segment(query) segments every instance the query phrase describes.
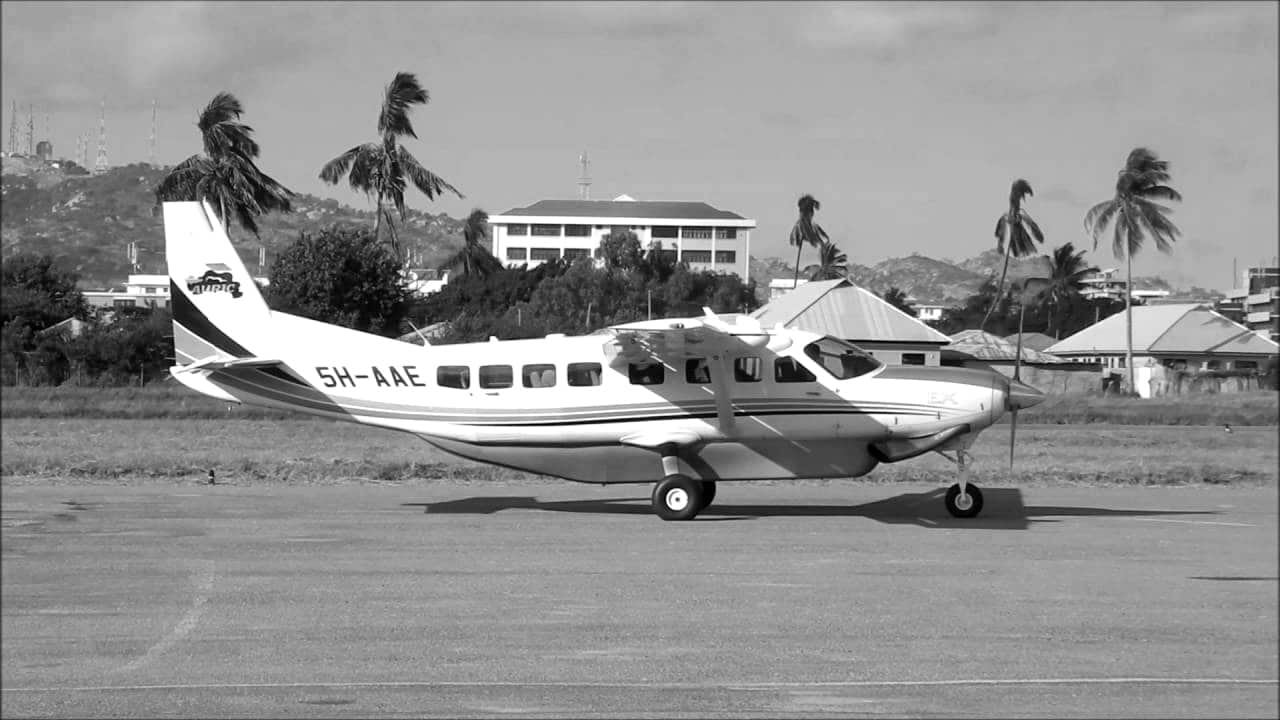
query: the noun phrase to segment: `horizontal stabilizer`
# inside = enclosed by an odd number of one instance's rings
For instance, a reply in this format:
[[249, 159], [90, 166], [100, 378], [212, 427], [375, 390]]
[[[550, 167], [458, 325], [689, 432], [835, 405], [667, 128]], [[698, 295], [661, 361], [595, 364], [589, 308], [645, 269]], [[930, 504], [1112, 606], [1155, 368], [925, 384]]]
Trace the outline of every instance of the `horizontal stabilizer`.
[[277, 359], [250, 357], [244, 358], [222, 355], [212, 355], [198, 360], [190, 364], [176, 368], [175, 373], [186, 373], [204, 371], [211, 371], [232, 368], [261, 367], [280, 366], [283, 362]]

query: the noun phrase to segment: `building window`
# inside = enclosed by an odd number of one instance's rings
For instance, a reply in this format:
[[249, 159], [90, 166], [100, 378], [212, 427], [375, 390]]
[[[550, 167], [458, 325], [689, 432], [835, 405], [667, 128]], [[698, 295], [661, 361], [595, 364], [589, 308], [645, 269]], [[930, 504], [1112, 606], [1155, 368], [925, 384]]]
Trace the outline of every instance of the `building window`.
[[506, 250], [506, 256], [508, 260], [528, 260], [528, 249], [523, 247], [508, 247]]
[[136, 307], [135, 299], [114, 299], [112, 306], [116, 308], [120, 308], [129, 307], [129, 308]]
[[530, 249], [530, 260], [537, 261], [545, 261], [559, 259], [561, 251], [557, 248], [535, 248]]
[[653, 385], [662, 384], [664, 379], [664, 366], [660, 363], [630, 363], [628, 366], [628, 374], [631, 385]]
[[522, 381], [523, 387], [530, 388], [548, 388], [556, 386], [556, 379], [555, 366], [551, 364], [535, 364], [533, 365], [525, 365], [522, 369]]
[[715, 254], [715, 262], [719, 264], [736, 264], [736, 251], [723, 251], [717, 250]]
[[524, 236], [528, 235], [529, 226], [525, 224], [513, 224], [506, 226], [506, 231], [508, 236]]
[[556, 237], [561, 235], [561, 225], [535, 224], [531, 228], [533, 236]]
[[577, 248], [566, 248], [563, 252], [563, 257], [570, 260], [581, 258], [590, 257], [591, 251], [587, 249]]
[[437, 386], [444, 387], [462, 389], [469, 389], [469, 368], [465, 366], [440, 366], [437, 370]]
[[484, 365], [479, 368], [479, 387], [486, 389], [503, 389], [513, 387], [513, 372], [510, 365]]
[[1221, 361], [1216, 359], [1206, 360], [1205, 367], [1206, 369], [1211, 370], [1220, 369], [1221, 365]]
[[916, 365], [921, 366], [925, 365], [925, 353], [902, 353], [901, 360], [901, 365]]
[[712, 235], [712, 229], [707, 227], [681, 227], [682, 237], [686, 239], [711, 239]]
[[1245, 360], [1238, 360], [1233, 363], [1236, 370], [1255, 370], [1259, 367], [1257, 361]]
[[811, 382], [816, 381], [816, 376], [792, 357], [780, 357], [775, 362], [775, 381], [779, 383]]
[[587, 225], [564, 225], [564, 235], [570, 237], [588, 237], [591, 233], [591, 226]]
[[685, 262], [694, 263], [711, 263], [711, 251], [705, 251], [687, 250], [682, 253], [682, 258]]
[[148, 287], [144, 289], [147, 294], [155, 294], [156, 292], [156, 288], [152, 287]]
[[708, 364], [706, 358], [690, 358], [686, 360], [685, 368], [686, 382], [690, 384], [705, 384], [710, 383], [710, 373]]
[[675, 226], [653, 226], [652, 230], [651, 237], [663, 239], [674, 239], [678, 237], [678, 232], [679, 228]]
[[601, 363], [569, 363], [567, 369], [567, 384], [574, 387], [597, 386], [601, 385]]
[[715, 235], [716, 239], [736, 239], [737, 235], [737, 228], [715, 228]]
[[761, 379], [761, 362], [759, 357], [751, 356], [736, 358], [734, 362], [734, 380], [737, 382], [759, 382]]

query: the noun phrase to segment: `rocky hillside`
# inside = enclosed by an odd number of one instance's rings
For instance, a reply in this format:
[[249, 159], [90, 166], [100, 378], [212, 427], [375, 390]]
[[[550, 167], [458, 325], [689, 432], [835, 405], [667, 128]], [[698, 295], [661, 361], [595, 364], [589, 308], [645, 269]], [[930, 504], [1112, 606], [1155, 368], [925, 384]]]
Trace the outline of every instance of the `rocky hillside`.
[[[48, 252], [61, 257], [80, 274], [83, 287], [104, 287], [121, 282], [132, 272], [163, 273], [163, 227], [155, 204], [154, 189], [167, 170], [142, 164], [114, 168], [100, 176], [57, 174], [48, 170], [3, 175], [0, 223], [0, 246], [5, 257], [21, 251]], [[305, 194], [295, 198], [293, 214], [272, 214], [260, 219], [260, 239], [233, 225], [231, 238], [248, 266], [256, 271], [259, 246], [266, 247], [268, 262], [303, 232], [314, 232], [333, 223], [373, 225], [373, 213]], [[444, 214], [434, 215], [412, 210], [399, 235], [423, 265], [434, 265], [460, 246], [462, 222]], [[134, 271], [129, 265], [127, 247], [131, 241], [139, 244], [139, 269]], [[19, 169], [6, 162], [6, 172]]]

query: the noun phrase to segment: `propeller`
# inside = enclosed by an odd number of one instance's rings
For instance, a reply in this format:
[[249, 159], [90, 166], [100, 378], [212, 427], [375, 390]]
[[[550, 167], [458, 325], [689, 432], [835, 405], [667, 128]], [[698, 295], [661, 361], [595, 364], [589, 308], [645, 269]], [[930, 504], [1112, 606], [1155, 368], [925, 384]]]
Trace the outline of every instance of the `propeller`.
[[1006, 399], [1006, 403], [1011, 417], [1009, 451], [1009, 466], [1012, 471], [1014, 466], [1016, 431], [1018, 411], [1024, 407], [1029, 407], [1039, 403], [1043, 398], [1043, 394], [1020, 381], [1025, 313], [1027, 301], [1042, 293], [1049, 286], [1049, 281], [1044, 278], [1034, 277], [1024, 280], [1020, 305], [1014, 372]]

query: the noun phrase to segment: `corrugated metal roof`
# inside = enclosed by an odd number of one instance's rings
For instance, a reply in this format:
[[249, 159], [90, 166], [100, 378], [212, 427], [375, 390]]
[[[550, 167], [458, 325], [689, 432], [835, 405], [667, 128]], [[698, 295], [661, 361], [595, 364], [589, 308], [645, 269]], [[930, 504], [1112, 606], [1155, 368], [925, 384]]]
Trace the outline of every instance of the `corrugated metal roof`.
[[[951, 336], [951, 343], [945, 348], [962, 352], [982, 360], [1007, 361], [1014, 362], [1018, 356], [1015, 333], [1012, 341], [977, 329], [963, 330]], [[1072, 361], [1030, 347], [1024, 344], [1021, 350], [1022, 362], [1030, 364], [1057, 364], [1068, 363]]]
[[[1280, 348], [1275, 342], [1261, 337], [1247, 328], [1200, 304], [1133, 306], [1133, 350], [1140, 353], [1202, 353], [1211, 352], [1251, 354], [1276, 354]], [[1049, 347], [1048, 352], [1060, 354], [1124, 353], [1126, 349], [1124, 312], [1119, 312]]]
[[[1022, 334], [1022, 342], [1023, 346], [1042, 351], [1057, 343], [1058, 339], [1042, 333], [1031, 332]], [[1016, 346], [1018, 339], [1018, 333], [1015, 333], [1005, 336], [1005, 340]]]
[[907, 342], [942, 344], [950, 339], [865, 289], [854, 285], [845, 279], [807, 282], [752, 313], [767, 328], [779, 323], [852, 341]]
[[703, 202], [645, 201], [565, 200], [544, 200], [522, 208], [514, 208], [500, 214], [510, 216], [574, 217], [657, 218], [709, 220], [741, 220], [746, 219], [735, 213], [717, 209]]

